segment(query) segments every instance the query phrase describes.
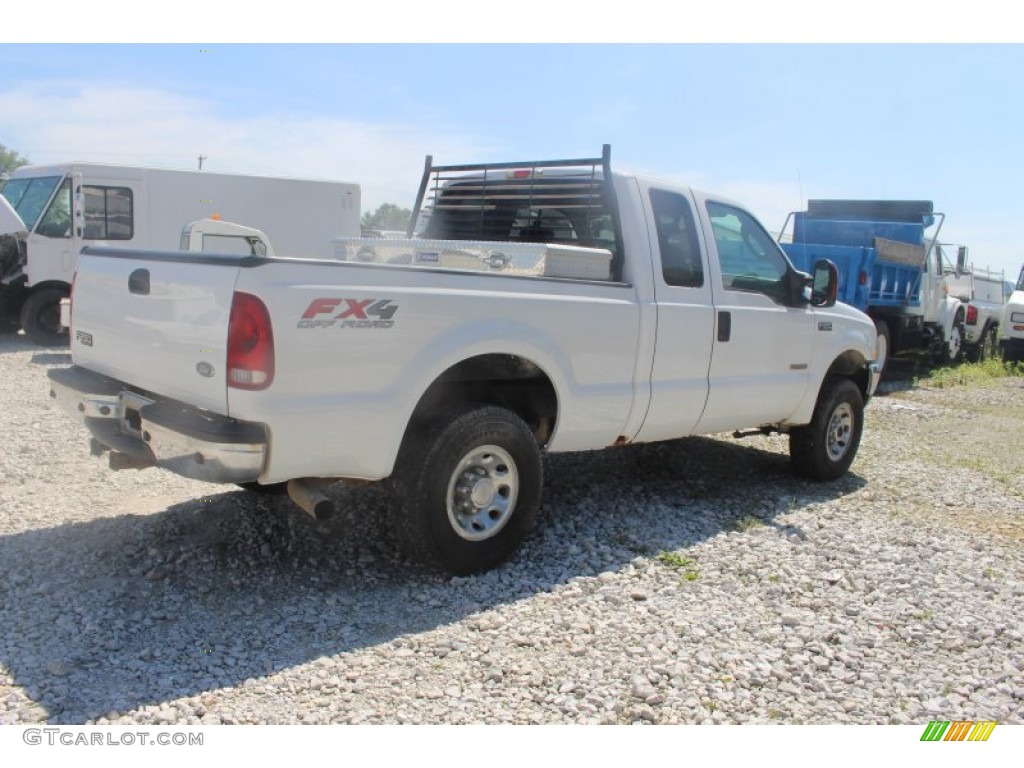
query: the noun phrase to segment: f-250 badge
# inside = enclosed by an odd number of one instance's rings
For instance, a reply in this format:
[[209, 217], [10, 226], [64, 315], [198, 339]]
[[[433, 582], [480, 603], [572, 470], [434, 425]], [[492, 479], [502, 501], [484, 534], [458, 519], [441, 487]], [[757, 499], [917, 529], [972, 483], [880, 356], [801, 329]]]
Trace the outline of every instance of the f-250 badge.
[[345, 329], [367, 329], [372, 328], [383, 329], [392, 328], [395, 322], [393, 318], [399, 307], [389, 299], [359, 299], [325, 297], [313, 299], [297, 323], [297, 328], [320, 328], [335, 327]]

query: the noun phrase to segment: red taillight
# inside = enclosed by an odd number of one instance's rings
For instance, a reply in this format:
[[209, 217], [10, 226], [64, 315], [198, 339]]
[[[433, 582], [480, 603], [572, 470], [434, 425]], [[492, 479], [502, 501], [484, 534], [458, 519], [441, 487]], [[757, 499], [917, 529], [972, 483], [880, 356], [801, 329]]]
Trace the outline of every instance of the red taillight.
[[976, 306], [972, 305], [968, 305], [966, 316], [966, 323], [969, 325], [974, 325], [977, 323], [978, 315], [978, 310]]
[[861, 271], [859, 274], [859, 281], [860, 285], [866, 285], [868, 276], [866, 271]]
[[250, 294], [235, 292], [233, 296], [229, 322], [227, 350], [228, 387], [249, 390], [259, 390], [267, 388], [272, 383], [274, 375], [274, 349], [272, 328], [268, 311], [260, 299]]

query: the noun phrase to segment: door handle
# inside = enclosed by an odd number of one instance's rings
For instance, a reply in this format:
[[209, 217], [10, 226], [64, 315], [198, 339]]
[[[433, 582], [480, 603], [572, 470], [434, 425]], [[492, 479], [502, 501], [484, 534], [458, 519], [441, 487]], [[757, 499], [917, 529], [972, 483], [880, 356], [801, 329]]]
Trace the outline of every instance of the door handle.
[[718, 311], [718, 321], [717, 340], [720, 342], [729, 342], [731, 335], [731, 313], [726, 311]]

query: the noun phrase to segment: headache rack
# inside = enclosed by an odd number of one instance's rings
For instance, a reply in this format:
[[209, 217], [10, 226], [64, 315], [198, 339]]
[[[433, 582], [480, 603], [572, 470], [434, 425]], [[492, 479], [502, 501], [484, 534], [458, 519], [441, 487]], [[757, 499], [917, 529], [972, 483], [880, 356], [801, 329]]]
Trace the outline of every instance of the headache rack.
[[437, 240], [542, 243], [609, 250], [612, 254], [610, 278], [620, 280], [622, 257], [621, 230], [610, 169], [610, 145], [604, 145], [601, 157], [591, 158], [434, 166], [432, 155], [427, 158], [408, 233], [409, 237]]

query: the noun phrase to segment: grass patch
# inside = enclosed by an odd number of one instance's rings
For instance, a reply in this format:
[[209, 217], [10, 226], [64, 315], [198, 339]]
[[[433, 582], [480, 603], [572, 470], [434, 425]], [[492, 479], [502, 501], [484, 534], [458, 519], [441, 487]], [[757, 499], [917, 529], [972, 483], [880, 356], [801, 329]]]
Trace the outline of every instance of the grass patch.
[[957, 386], [970, 386], [983, 384], [998, 379], [1009, 377], [1024, 377], [1024, 366], [1020, 363], [1004, 363], [1000, 358], [991, 358], [987, 360], [975, 363], [965, 363], [955, 367], [943, 367], [932, 370], [925, 376], [915, 376], [913, 380], [914, 386], [925, 386], [937, 388], [947, 388]]
[[683, 580], [690, 581], [695, 581], [699, 576], [699, 571], [697, 567], [697, 563], [694, 559], [675, 552], [661, 551], [656, 558], [658, 562], [667, 567], [678, 572]]
[[752, 515], [749, 515], [737, 520], [733, 524], [733, 530], [740, 532], [744, 532], [763, 526], [764, 521]]

